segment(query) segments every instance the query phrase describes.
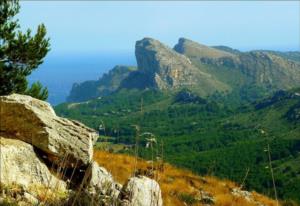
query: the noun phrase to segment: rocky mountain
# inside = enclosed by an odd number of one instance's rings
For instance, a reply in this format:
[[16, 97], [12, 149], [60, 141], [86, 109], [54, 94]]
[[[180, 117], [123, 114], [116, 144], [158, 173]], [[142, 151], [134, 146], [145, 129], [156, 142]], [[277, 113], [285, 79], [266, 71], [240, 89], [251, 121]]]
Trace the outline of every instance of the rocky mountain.
[[120, 84], [131, 72], [136, 70], [138, 68], [131, 66], [127, 66], [117, 65], [107, 73], [102, 76], [99, 80], [93, 81], [86, 81], [80, 84], [76, 83], [73, 85], [70, 94], [67, 99], [68, 102], [78, 102], [85, 101], [101, 96], [105, 96], [110, 94], [119, 88]]
[[[198, 68], [216, 76], [219, 80], [227, 83], [234, 87], [234, 86], [241, 87], [247, 85], [253, 85], [270, 90], [285, 89], [289, 89], [300, 86], [300, 63], [291, 59], [293, 58], [288, 58], [288, 52], [284, 57], [283, 53], [268, 51], [259, 51], [241, 52], [224, 46], [218, 47], [208, 47], [187, 39], [181, 38], [174, 48], [178, 52], [188, 57]], [[242, 79], [242, 81], [237, 85], [231, 84], [237, 82]], [[226, 73], [226, 78], [224, 73]]]
[[[197, 92], [203, 96], [214, 93], [216, 91], [225, 91], [230, 90], [230, 87], [226, 84], [218, 80], [212, 75], [204, 71], [199, 70], [185, 55], [180, 54], [157, 40], [150, 38], [145, 38], [136, 42], [135, 51], [138, 66], [137, 70], [135, 67], [117, 66], [97, 81], [87, 81], [80, 84], [74, 84], [68, 98], [68, 102], [79, 102], [98, 97], [107, 95], [118, 89], [142, 89], [149, 88], [163, 90], [175, 90], [181, 88], [194, 88]], [[219, 52], [217, 55], [218, 57], [226, 54], [230, 55], [230, 53], [222, 52], [212, 48], [211, 50]]]
[[138, 67], [137, 71], [130, 74], [127, 79], [124, 79], [122, 86], [126, 88], [135, 88], [137, 84], [132, 84], [133, 80], [139, 82], [143, 82], [143, 88], [152, 88], [162, 90], [172, 90], [180, 88], [198, 88], [199, 92], [203, 95], [211, 94], [216, 91], [224, 91], [228, 89], [227, 85], [217, 80], [211, 75], [200, 70], [192, 64], [188, 58], [176, 52], [167, 46], [156, 40], [151, 38], [145, 38], [136, 42], [135, 51]]
[[154, 39], [150, 38], [145, 38], [136, 42], [135, 48], [135, 52], [137, 63], [137, 67], [117, 66], [97, 81], [87, 81], [80, 84], [74, 84], [68, 99], [69, 102], [80, 102], [101, 96], [108, 95], [115, 91], [122, 89], [144, 89], [148, 88], [152, 89], [176, 91], [177, 89], [187, 88], [192, 90], [204, 97], [212, 94], [216, 92], [229, 92], [235, 89], [242, 93], [250, 87], [257, 91], [261, 90], [268, 94], [279, 89], [289, 89], [300, 86], [300, 73], [299, 52], [252, 51], [248, 52], [243, 52], [224, 46], [209, 47], [185, 38], [180, 38], [178, 42], [173, 49]]
[[0, 158], [0, 205], [105, 205], [109, 206], [113, 205], [134, 206], [162, 206], [162, 200], [160, 187], [156, 181], [147, 177], [137, 176], [129, 179], [123, 186], [115, 181], [110, 173], [104, 168], [99, 166], [97, 162], [93, 161], [93, 146], [98, 137], [95, 131], [85, 126], [79, 122], [70, 120], [56, 116], [55, 112], [48, 103], [23, 95], [14, 94], [7, 96], [0, 96], [1, 115], [0, 134], [0, 145], [1, 149]]

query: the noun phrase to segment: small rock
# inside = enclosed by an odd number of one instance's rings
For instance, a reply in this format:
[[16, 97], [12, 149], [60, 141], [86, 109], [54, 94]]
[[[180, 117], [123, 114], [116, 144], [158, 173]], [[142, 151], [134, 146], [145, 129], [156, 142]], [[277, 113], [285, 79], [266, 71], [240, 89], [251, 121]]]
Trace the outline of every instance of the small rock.
[[195, 199], [204, 204], [211, 205], [213, 205], [215, 202], [215, 200], [213, 196], [209, 193], [205, 191], [201, 190], [198, 195], [197, 195]]
[[144, 176], [140, 176], [136, 177], [131, 177], [123, 187], [121, 192], [119, 196], [119, 198], [122, 202], [121, 206], [162, 206], [163, 204], [160, 187], [159, 187], [158, 183], [154, 180]]
[[249, 202], [253, 202], [253, 200], [254, 202], [253, 197], [251, 192], [242, 190], [238, 188], [233, 188], [231, 192], [232, 194], [233, 195], [237, 197], [243, 197]]
[[27, 201], [33, 205], [35, 205], [39, 203], [39, 200], [35, 197], [29, 193], [25, 192], [23, 195], [23, 196]]

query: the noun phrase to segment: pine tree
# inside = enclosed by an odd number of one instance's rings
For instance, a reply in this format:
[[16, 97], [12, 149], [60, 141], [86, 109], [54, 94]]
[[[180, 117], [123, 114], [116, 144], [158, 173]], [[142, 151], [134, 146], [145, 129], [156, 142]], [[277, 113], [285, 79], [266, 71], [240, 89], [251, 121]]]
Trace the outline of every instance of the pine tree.
[[13, 93], [25, 94], [44, 100], [46, 100], [48, 96], [47, 88], [43, 88], [39, 82], [33, 83], [29, 89], [26, 77], [42, 63], [44, 58], [50, 49], [49, 38], [46, 38], [46, 27], [42, 24], [38, 26], [36, 34], [32, 35], [30, 29], [23, 33], [20, 30], [20, 26], [17, 19], [14, 18], [20, 9], [19, 0], [1, 0], [0, 3], [0, 95], [7, 95]]

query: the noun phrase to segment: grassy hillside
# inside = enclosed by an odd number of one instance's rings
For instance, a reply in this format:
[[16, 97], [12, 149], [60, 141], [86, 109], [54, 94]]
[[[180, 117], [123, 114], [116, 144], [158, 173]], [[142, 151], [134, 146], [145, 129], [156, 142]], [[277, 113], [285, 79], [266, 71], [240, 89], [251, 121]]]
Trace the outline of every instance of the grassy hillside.
[[163, 201], [165, 206], [184, 206], [182, 205], [199, 206], [209, 204], [213, 202], [217, 206], [255, 206], [259, 202], [265, 205], [272, 206], [276, 206], [276, 201], [273, 200], [254, 192], [249, 193], [251, 197], [248, 201], [245, 196], [241, 195], [242, 196], [234, 195], [234, 191], [241, 186], [227, 180], [221, 180], [214, 177], [200, 177], [187, 170], [177, 168], [161, 161], [149, 162], [141, 159], [137, 159], [132, 156], [117, 154], [96, 150], [94, 156], [94, 160], [109, 170], [117, 181], [124, 184], [127, 178], [136, 174], [140, 174], [147, 175], [157, 180], [160, 185], [162, 191]]
[[205, 99], [201, 98], [189, 91], [183, 91], [171, 93], [165, 93], [152, 90], [138, 91], [122, 91], [103, 98], [77, 104], [63, 104], [56, 107], [57, 114], [77, 119], [98, 130], [102, 137], [99, 141], [109, 141], [114, 144], [124, 145], [117, 150], [123, 153], [133, 153], [132, 145], [138, 143], [139, 147], [138, 154], [145, 158], [151, 159], [152, 150], [146, 147], [150, 139], [155, 137], [157, 141], [154, 148], [163, 148], [163, 155], [165, 160], [177, 166], [187, 168], [199, 174], [207, 175], [207, 174], [230, 179], [240, 183], [244, 180], [246, 189], [253, 189], [274, 197], [274, 190], [271, 175], [271, 167], [274, 171], [274, 178], [278, 196], [282, 199], [293, 199], [299, 201], [300, 187], [300, 170], [299, 166], [300, 156], [300, 113], [300, 98], [297, 94], [298, 90], [286, 92], [278, 92], [268, 98], [247, 104], [253, 95], [259, 91], [253, 87], [253, 91], [240, 95], [240, 90], [234, 91], [228, 95], [217, 93]]

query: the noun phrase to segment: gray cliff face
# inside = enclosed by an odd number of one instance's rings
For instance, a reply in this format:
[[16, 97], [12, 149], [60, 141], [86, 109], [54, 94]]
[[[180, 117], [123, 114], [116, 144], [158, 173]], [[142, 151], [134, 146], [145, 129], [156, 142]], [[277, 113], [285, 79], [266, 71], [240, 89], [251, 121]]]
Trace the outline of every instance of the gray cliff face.
[[152, 87], [163, 90], [168, 89], [175, 89], [185, 87], [194, 87], [205, 86], [206, 90], [206, 94], [213, 91], [227, 89], [225, 84], [224, 86], [221, 82], [216, 81], [211, 75], [201, 71], [191, 63], [191, 61], [187, 57], [176, 52], [170, 48], [158, 41], [154, 39], [149, 38], [145, 38], [141, 40], [136, 42], [135, 52], [139, 71], [143, 76], [147, 76], [149, 80], [147, 83], [150, 88]]
[[177, 88], [186, 85], [196, 85], [197, 83], [195, 76], [198, 72], [196, 68], [192, 65], [188, 58], [173, 51], [169, 48], [158, 41], [150, 38], [145, 38], [142, 40], [136, 42], [136, 50], [135, 52], [137, 60], [139, 70], [146, 73], [153, 78], [154, 86], [160, 89]]

